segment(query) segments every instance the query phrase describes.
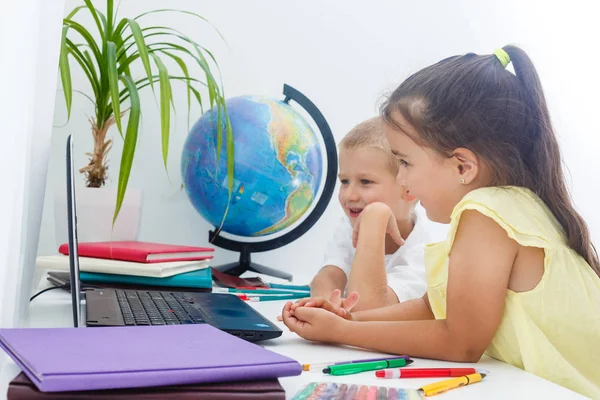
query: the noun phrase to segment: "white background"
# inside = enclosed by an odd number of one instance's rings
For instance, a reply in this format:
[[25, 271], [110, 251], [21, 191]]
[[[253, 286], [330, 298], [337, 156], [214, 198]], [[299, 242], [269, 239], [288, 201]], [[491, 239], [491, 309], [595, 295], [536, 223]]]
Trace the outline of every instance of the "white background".
[[[549, 2], [508, 0], [503, 2], [455, 0], [437, 1], [352, 1], [312, 0], [296, 1], [170, 0], [168, 7], [193, 11], [207, 18], [220, 30], [228, 46], [196, 19], [174, 13], [141, 20], [141, 24], [165, 24], [181, 30], [210, 49], [218, 59], [227, 96], [258, 94], [280, 98], [283, 84], [288, 83], [306, 94], [320, 109], [330, 124], [337, 142], [357, 123], [375, 114], [382, 96], [415, 71], [448, 56], [470, 52], [486, 54], [506, 44], [520, 44], [534, 60], [544, 85], [551, 112], [569, 170], [569, 182], [577, 207], [589, 224], [596, 243], [600, 237], [600, 212], [596, 206], [600, 185], [597, 178], [600, 162], [597, 152], [599, 133], [596, 117], [600, 112], [600, 90], [598, 40], [600, 32], [597, 7], [590, 1]], [[139, 140], [129, 187], [142, 189], [145, 194], [139, 240], [206, 246], [209, 226], [192, 207], [180, 185], [179, 167], [181, 150], [187, 133], [185, 90], [180, 86], [173, 86], [178, 113], [173, 122], [169, 164], [170, 183], [162, 165], [158, 108], [148, 89], [142, 94], [143, 118]], [[93, 106], [83, 97], [75, 93], [71, 120], [65, 127], [66, 113], [62, 93], [58, 91], [57, 96], [45, 201], [38, 254], [56, 254], [54, 231], [53, 199], [55, 190], [64, 190], [64, 144], [68, 133], [76, 135], [77, 147], [75, 156], [78, 167], [86, 163], [85, 152], [91, 149], [90, 127], [87, 118], [93, 115]], [[312, 275], [321, 265], [323, 250], [341, 211], [335, 196], [325, 214], [309, 233], [290, 245], [271, 252], [255, 254], [252, 260], [304, 276]], [[145, 11], [167, 7], [164, 0], [122, 0], [119, 11], [121, 16], [135, 16]], [[111, 134], [114, 138], [109, 186], [116, 186], [122, 141], [113, 127]], [[74, 88], [90, 92], [77, 66], [73, 62]], [[233, 253], [218, 249], [215, 263], [234, 261], [238, 257]], [[65, 16], [80, 1], [66, 0]], [[192, 110], [192, 123], [201, 116], [197, 107]], [[103, 11], [105, 1], [96, 0], [95, 4]], [[94, 27], [89, 19], [85, 19], [86, 27]]]

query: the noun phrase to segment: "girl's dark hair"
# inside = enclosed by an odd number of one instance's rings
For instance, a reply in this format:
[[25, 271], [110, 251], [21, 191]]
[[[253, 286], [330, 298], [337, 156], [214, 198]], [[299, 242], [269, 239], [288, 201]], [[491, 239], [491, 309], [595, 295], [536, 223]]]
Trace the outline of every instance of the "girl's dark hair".
[[413, 140], [450, 157], [456, 148], [467, 148], [483, 159], [490, 168], [492, 176], [491, 186], [518, 186], [528, 188], [540, 197], [552, 212], [564, 230], [570, 247], [583, 257], [600, 277], [600, 263], [586, 224], [574, 207], [565, 183], [559, 147], [552, 126], [541, 83], [532, 62], [525, 52], [518, 47], [509, 45], [502, 48], [510, 57], [515, 74], [505, 69], [495, 55], [477, 55], [472, 53], [443, 60], [412, 75], [397, 88], [382, 106], [382, 116], [387, 123], [403, 130], [394, 117], [398, 112], [420, 135]]

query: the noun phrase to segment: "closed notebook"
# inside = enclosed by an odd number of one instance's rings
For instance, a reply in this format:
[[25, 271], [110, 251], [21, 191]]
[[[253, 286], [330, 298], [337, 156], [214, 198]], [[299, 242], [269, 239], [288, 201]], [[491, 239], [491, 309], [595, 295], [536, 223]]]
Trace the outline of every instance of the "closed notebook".
[[[98, 258], [146, 263], [213, 259], [214, 248], [197, 247], [155, 243], [134, 241], [112, 241], [110, 242], [82, 242], [78, 243], [78, 255], [84, 257]], [[59, 246], [59, 252], [65, 255], [69, 254], [68, 244], [66, 243]]]
[[[133, 284], [114, 282], [110, 283], [82, 281], [81, 289], [84, 291], [97, 288], [114, 288], [128, 290], [170, 291], [177, 292], [212, 292], [212, 286], [206, 287], [167, 286], [161, 285], [142, 285], [138, 283]], [[68, 291], [70, 290], [70, 277], [69, 272], [51, 271], [47, 273], [47, 280], [54, 285], [63, 288]], [[158, 279], [169, 279], [167, 278], [155, 278]]]
[[215, 382], [270, 379], [301, 374], [301, 367], [298, 362], [228, 334], [207, 324], [188, 325], [79, 328], [28, 328], [0, 329], [0, 345], [39, 389], [44, 392], [73, 391], [176, 385]]
[[21, 373], [8, 385], [7, 400], [117, 400], [126, 399], [149, 400], [190, 400], [194, 399], [213, 400], [240, 400], [244, 399], [269, 400], [285, 400], [285, 392], [277, 379], [197, 384], [167, 386], [143, 388], [115, 389], [87, 391], [57, 392], [42, 392], [29, 380], [25, 374]]
[[[193, 261], [182, 261], [158, 263], [142, 263], [104, 259], [84, 257], [78, 257], [79, 261], [80, 271], [89, 272], [128, 275], [142, 276], [162, 278], [202, 269], [209, 267], [209, 260]], [[41, 268], [59, 270], [69, 270], [69, 257], [64, 255], [55, 255], [53, 256], [39, 256], [36, 260], [36, 267]]]
[[129, 275], [109, 274], [85, 272], [80, 272], [80, 280], [84, 283], [91, 283], [112, 284], [114, 283], [132, 285], [154, 286], [177, 287], [204, 288], [212, 288], [212, 276], [210, 267], [199, 270], [180, 274], [163, 278], [148, 277]]

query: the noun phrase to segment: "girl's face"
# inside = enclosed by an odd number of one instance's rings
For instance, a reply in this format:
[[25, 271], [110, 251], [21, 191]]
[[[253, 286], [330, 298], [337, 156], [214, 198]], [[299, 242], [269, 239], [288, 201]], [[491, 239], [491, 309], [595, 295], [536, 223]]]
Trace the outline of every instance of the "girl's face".
[[386, 123], [385, 127], [386, 135], [393, 151], [400, 163], [400, 168], [397, 178], [398, 184], [406, 187], [410, 194], [419, 199], [426, 212], [429, 219], [435, 222], [444, 223], [449, 223], [451, 214], [455, 206], [469, 190], [461, 181], [459, 162], [455, 157], [445, 157], [432, 149], [419, 146], [410, 138], [419, 136], [404, 120], [399, 114], [395, 118], [405, 129], [406, 133], [398, 130]]

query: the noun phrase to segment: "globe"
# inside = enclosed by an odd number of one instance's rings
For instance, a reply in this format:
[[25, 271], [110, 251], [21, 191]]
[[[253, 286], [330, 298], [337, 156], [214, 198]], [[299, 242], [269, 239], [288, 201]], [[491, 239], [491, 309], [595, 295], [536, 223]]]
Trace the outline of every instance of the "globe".
[[[217, 142], [218, 138], [217, 111], [213, 109], [203, 115], [192, 128], [185, 143], [182, 158], [181, 171], [186, 192], [193, 206], [205, 220], [227, 233], [247, 237], [258, 237], [277, 233], [292, 225], [304, 215], [316, 199], [321, 183], [323, 157], [317, 136], [306, 119], [285, 101], [259, 96], [242, 96], [228, 99], [226, 103], [235, 142], [234, 159], [235, 163], [233, 188], [230, 202], [227, 181], [227, 156], [224, 144], [220, 150], [220, 156], [217, 162]], [[225, 134], [223, 129], [223, 144]]]

